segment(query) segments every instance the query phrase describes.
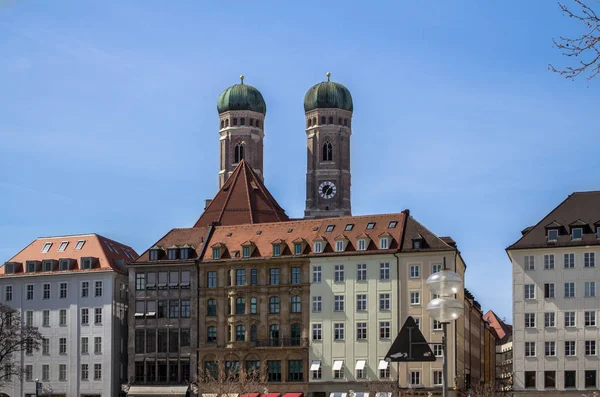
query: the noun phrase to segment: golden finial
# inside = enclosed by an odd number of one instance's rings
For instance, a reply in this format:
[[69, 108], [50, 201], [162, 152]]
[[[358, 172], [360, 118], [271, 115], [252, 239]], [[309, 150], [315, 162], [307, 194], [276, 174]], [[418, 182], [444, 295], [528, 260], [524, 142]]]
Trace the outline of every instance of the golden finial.
[[245, 75], [240, 75], [241, 84], [244, 84], [244, 82], [243, 82], [245, 77], [243, 76]]
[[326, 75], [328, 79], [328, 83], [330, 80], [331, 73], [329, 72], [327, 72]]

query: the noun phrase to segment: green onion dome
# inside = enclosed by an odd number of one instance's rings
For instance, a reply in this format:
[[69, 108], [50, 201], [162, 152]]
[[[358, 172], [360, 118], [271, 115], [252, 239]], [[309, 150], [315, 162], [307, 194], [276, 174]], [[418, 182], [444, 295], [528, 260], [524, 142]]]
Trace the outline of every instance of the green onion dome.
[[352, 97], [348, 89], [341, 84], [330, 81], [330, 73], [327, 73], [328, 80], [317, 84], [310, 88], [307, 92], [304, 99], [304, 105], [305, 113], [320, 108], [336, 108], [353, 112], [353, 104]]
[[232, 86], [223, 91], [218, 98], [217, 107], [219, 114], [229, 111], [242, 110], [248, 110], [266, 114], [266, 104], [261, 93], [254, 87], [244, 84], [244, 76], [240, 76], [241, 83]]

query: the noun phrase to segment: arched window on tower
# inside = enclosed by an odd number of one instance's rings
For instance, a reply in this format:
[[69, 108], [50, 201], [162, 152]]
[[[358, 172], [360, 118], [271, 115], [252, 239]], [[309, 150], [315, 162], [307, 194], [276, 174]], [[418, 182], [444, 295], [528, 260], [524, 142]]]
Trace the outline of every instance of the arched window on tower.
[[344, 119], [344, 126], [348, 126], [348, 119]]
[[326, 123], [326, 118], [327, 117], [323, 116], [321, 118], [321, 125], [327, 124]]
[[311, 119], [308, 119], [307, 122], [307, 128], [308, 128], [312, 126], [311, 121]]
[[243, 160], [245, 155], [245, 142], [241, 142], [236, 144], [234, 152], [234, 163], [236, 164]]
[[223, 129], [225, 124], [224, 120], [221, 120], [220, 127], [222, 129]]
[[328, 140], [323, 146], [323, 161], [333, 161], [333, 152], [332, 145]]
[[249, 124], [251, 127], [254, 126], [254, 119], [250, 118], [249, 123]]
[[258, 120], [256, 120], [255, 124], [257, 128], [260, 128], [260, 121]]
[[333, 118], [331, 115], [328, 120], [328, 124], [333, 124]]
[[339, 118], [338, 121], [338, 125], [342, 125], [342, 118]]
[[244, 126], [245, 124], [245, 118], [240, 118], [240, 125]]
[[225, 127], [229, 127], [229, 119], [226, 119], [225, 122]]
[[237, 126], [238, 122], [237, 118], [233, 118], [232, 126], [233, 124], [233, 126]]
[[315, 116], [312, 120], [312, 125], [315, 126], [317, 125], [317, 120]]

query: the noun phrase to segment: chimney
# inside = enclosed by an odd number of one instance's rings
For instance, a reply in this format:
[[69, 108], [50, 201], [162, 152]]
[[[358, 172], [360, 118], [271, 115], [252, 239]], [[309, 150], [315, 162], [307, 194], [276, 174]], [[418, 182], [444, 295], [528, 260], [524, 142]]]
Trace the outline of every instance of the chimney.
[[211, 204], [212, 200], [213, 199], [206, 199], [205, 201], [205, 205], [204, 209], [205, 211], [210, 204]]

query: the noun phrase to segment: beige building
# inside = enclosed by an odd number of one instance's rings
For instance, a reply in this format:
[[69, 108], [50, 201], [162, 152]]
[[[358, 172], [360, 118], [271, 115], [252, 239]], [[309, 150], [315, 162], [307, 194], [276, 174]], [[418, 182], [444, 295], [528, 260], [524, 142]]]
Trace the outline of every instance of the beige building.
[[526, 394], [539, 397], [553, 391], [565, 396], [579, 396], [587, 390], [598, 390], [598, 345], [600, 338], [600, 329], [598, 325], [598, 314], [600, 303], [596, 289], [600, 276], [596, 259], [600, 253], [600, 191], [574, 193], [548, 214], [536, 225], [523, 230], [521, 239], [506, 249], [513, 266], [513, 322], [514, 326], [513, 375], [515, 394]]

